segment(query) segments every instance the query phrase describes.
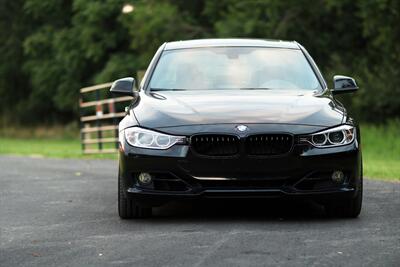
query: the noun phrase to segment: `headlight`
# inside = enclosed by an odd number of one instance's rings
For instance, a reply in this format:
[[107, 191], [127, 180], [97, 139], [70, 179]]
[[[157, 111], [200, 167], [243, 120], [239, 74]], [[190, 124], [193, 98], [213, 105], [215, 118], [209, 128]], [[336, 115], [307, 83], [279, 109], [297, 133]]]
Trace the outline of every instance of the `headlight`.
[[174, 136], [161, 133], [137, 127], [132, 127], [124, 130], [125, 136], [126, 141], [131, 145], [136, 147], [154, 149], [167, 149], [174, 145], [179, 143], [184, 144], [187, 138], [183, 136]]
[[316, 147], [322, 148], [327, 147], [331, 147], [349, 144], [354, 141], [356, 132], [354, 127], [349, 125], [344, 125], [337, 127], [306, 136], [300, 137], [300, 142], [307, 142], [311, 144]]

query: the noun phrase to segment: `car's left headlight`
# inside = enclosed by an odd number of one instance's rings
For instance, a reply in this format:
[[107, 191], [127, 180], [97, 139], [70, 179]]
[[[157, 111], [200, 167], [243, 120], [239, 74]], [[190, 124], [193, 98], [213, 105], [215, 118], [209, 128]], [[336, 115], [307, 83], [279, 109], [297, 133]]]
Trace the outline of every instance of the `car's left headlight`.
[[352, 143], [355, 139], [356, 131], [355, 127], [348, 125], [343, 125], [326, 130], [305, 136], [300, 136], [300, 142], [302, 143], [306, 142], [311, 144], [316, 147], [321, 148], [331, 147], [345, 145]]
[[125, 138], [128, 143], [133, 146], [142, 148], [157, 149], [167, 149], [171, 147], [176, 144], [183, 144], [187, 141], [185, 136], [174, 136], [138, 127], [132, 127], [124, 130]]

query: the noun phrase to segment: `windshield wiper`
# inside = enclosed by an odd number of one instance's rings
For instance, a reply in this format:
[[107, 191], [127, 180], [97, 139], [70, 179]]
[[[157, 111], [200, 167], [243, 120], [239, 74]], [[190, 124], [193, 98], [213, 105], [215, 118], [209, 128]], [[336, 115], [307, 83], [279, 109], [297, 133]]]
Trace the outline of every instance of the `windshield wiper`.
[[150, 88], [150, 91], [156, 92], [157, 91], [188, 91], [205, 90], [215, 91], [222, 90], [259, 90], [271, 90], [274, 88], [254, 88], [250, 87], [248, 88], [224, 88], [206, 89], [189, 89], [171, 88]]
[[253, 87], [255, 88], [249, 87], [251, 88], [238, 88], [241, 90], [271, 90], [274, 88], [265, 88], [267, 87], [263, 88], [257, 88]]
[[187, 91], [187, 89], [182, 89], [166, 88], [150, 88], [150, 91]]

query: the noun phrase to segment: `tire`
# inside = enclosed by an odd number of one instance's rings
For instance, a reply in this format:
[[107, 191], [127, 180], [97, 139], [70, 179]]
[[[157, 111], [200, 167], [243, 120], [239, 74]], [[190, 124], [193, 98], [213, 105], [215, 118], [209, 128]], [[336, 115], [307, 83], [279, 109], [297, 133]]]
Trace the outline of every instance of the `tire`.
[[358, 217], [361, 211], [362, 206], [363, 186], [363, 180], [362, 175], [359, 182], [359, 183], [357, 192], [355, 197], [348, 199], [338, 201], [340, 202], [334, 201], [329, 202], [325, 205], [325, 209], [328, 215], [332, 217], [356, 218]]
[[142, 218], [150, 217], [152, 213], [152, 208], [150, 207], [141, 207], [134, 198], [127, 198], [124, 189], [124, 181], [120, 174], [118, 172], [118, 212], [121, 219], [125, 219]]

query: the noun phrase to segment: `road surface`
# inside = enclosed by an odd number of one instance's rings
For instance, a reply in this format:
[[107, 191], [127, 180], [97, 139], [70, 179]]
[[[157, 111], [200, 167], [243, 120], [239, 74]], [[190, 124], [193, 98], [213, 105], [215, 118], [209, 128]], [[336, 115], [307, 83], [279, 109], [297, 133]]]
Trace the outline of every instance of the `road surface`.
[[394, 183], [366, 180], [363, 212], [358, 219], [331, 219], [326, 217], [322, 207], [308, 202], [288, 202], [264, 201], [241, 203], [233, 201], [208, 201], [184, 203], [173, 203], [155, 210], [155, 215], [149, 219], [125, 221], [119, 219], [116, 211], [117, 195], [116, 162], [111, 160], [92, 160], [48, 159], [0, 156], [0, 266], [203, 266], [350, 266], [400, 266], [400, 183]]

